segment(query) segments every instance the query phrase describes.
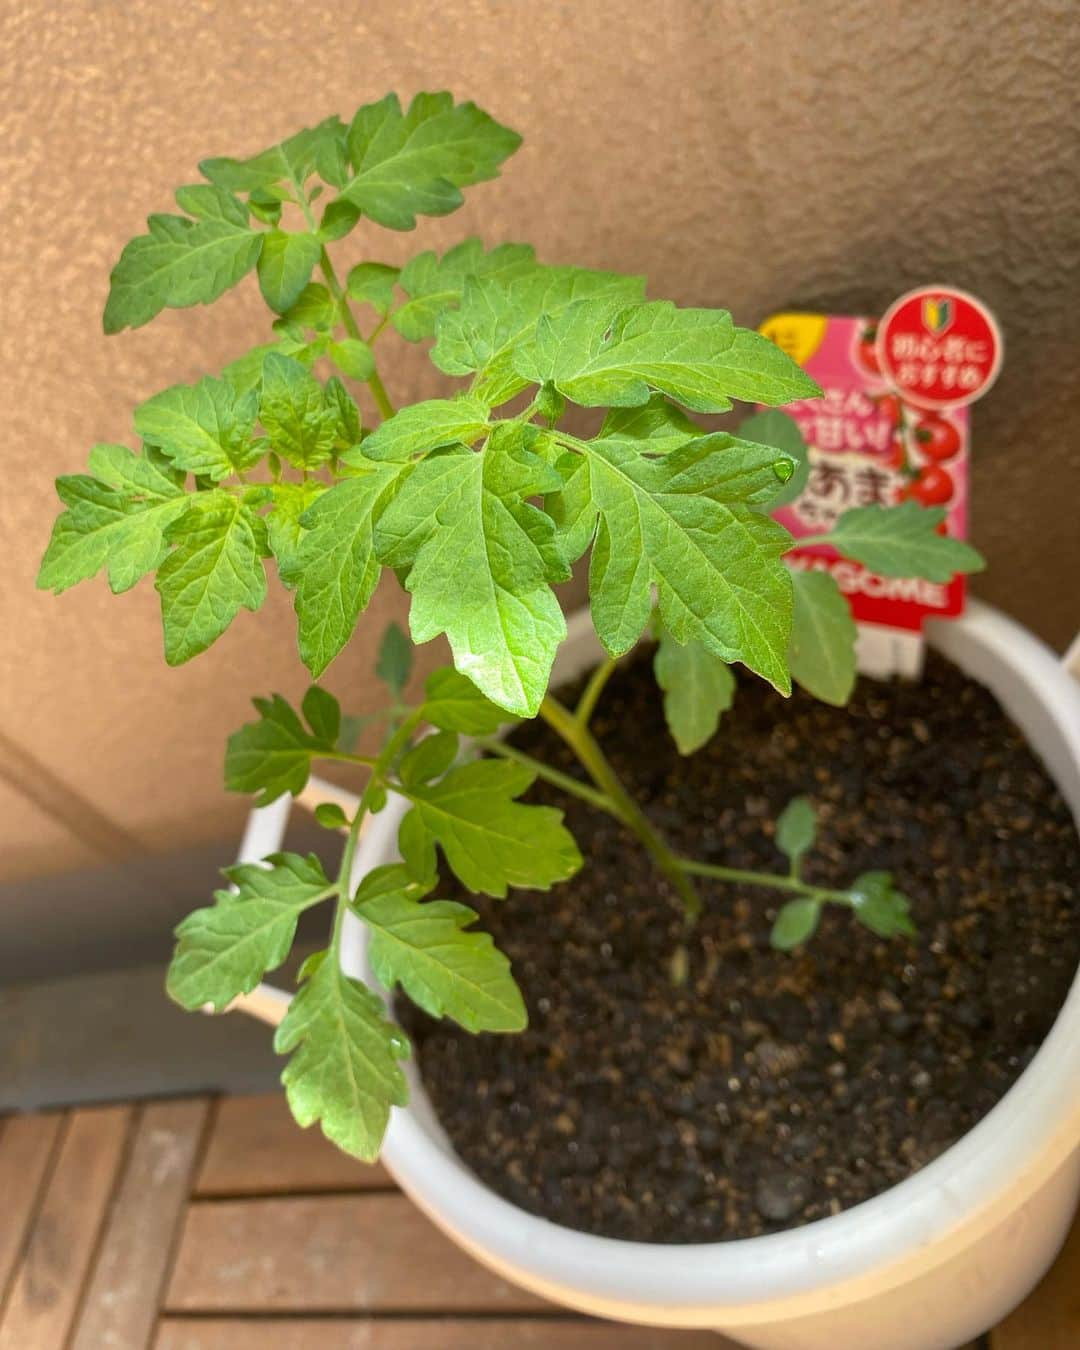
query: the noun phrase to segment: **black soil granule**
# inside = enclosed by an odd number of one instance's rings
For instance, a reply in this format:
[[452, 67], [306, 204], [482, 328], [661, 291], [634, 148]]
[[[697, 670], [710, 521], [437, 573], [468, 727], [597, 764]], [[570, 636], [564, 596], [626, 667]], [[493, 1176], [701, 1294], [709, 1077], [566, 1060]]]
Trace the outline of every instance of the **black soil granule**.
[[[677, 850], [740, 868], [784, 869], [772, 840], [775, 816], [794, 795], [808, 794], [819, 812], [819, 840], [803, 868], [811, 881], [843, 887], [863, 870], [889, 869], [911, 901], [919, 940], [882, 942], [832, 906], [807, 950], [790, 956], [772, 951], [767, 937], [781, 897], [770, 891], [702, 881], [705, 915], [688, 941], [689, 979], [681, 989], [669, 982], [669, 960], [683, 933], [673, 896], [630, 835], [592, 807], [538, 784], [531, 796], [560, 805], [587, 861], [577, 877], [549, 893], [517, 891], [505, 902], [470, 900], [512, 963], [529, 1005], [530, 1027], [522, 1036], [472, 1036], [402, 1006], [434, 1107], [463, 1160], [492, 1188], [525, 1209], [567, 1226], [619, 1238], [677, 1243], [745, 1237], [803, 1224], [861, 1202], [911, 1175], [973, 1126], [1010, 1087], [1045, 1038], [1080, 959], [1077, 834], [1067, 808], [1045, 771], [989, 692], [932, 654], [922, 684], [861, 681], [848, 710], [834, 710], [799, 693], [783, 702], [761, 682], [745, 679], [719, 733], [704, 750], [684, 760], [670, 741], [649, 662], [641, 657], [613, 678], [594, 717], [594, 731], [630, 789]], [[514, 743], [569, 773], [582, 774], [555, 735], [536, 722], [517, 730]]]

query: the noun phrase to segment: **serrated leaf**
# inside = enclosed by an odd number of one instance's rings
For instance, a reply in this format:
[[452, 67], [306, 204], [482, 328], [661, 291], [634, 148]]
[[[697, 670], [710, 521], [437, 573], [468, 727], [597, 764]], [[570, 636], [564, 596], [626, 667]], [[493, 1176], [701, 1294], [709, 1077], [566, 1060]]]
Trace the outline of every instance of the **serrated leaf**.
[[321, 706], [316, 711], [319, 735], [313, 726], [304, 724], [295, 710], [281, 695], [274, 694], [271, 699], [255, 698], [253, 702], [259, 716], [254, 722], [247, 723], [229, 737], [225, 759], [225, 783], [227, 790], [257, 795], [255, 805], [263, 807], [287, 792], [295, 796], [302, 791], [310, 775], [312, 758], [336, 749], [335, 739], [325, 734], [333, 725], [333, 713], [327, 709], [326, 700], [337, 703], [326, 691], [321, 691]]
[[795, 420], [779, 409], [771, 408], [754, 413], [739, 424], [738, 435], [742, 439], [781, 450], [793, 460], [793, 472], [786, 484], [777, 484], [777, 489], [768, 501], [769, 510], [774, 510], [796, 499], [805, 489], [811, 468], [807, 445]]
[[391, 622], [384, 632], [378, 651], [375, 667], [375, 672], [378, 678], [388, 685], [395, 697], [400, 697], [410, 677], [413, 660], [412, 646], [407, 636], [397, 623]]
[[306, 232], [290, 232], [274, 229], [266, 234], [258, 263], [258, 279], [264, 299], [275, 312], [283, 314], [295, 304], [310, 281], [312, 272], [320, 259], [322, 245], [314, 235]]
[[425, 687], [426, 697], [422, 709], [424, 719], [438, 728], [473, 736], [491, 735], [513, 718], [484, 696], [472, 681], [451, 667], [442, 667], [428, 677]]
[[526, 387], [529, 381], [514, 368], [514, 352], [532, 342], [539, 319], [559, 320], [575, 303], [591, 297], [611, 316], [644, 294], [645, 278], [571, 267], [535, 267], [507, 280], [489, 277], [466, 277], [460, 308], [446, 310], [437, 321], [437, 340], [431, 352], [432, 362], [447, 374], [460, 376], [481, 372], [471, 391], [495, 408]]
[[413, 640], [419, 644], [446, 633], [458, 670], [472, 679], [487, 697], [516, 715], [534, 716], [546, 689], [556, 649], [566, 634], [565, 621], [550, 583], [568, 578], [569, 570], [557, 548], [552, 521], [526, 499], [550, 487], [553, 473], [541, 460], [513, 443], [519, 429], [511, 429], [496, 449], [493, 442], [482, 455], [457, 446], [434, 452], [421, 461], [378, 521], [375, 538], [379, 558], [389, 566], [410, 568], [405, 584], [412, 597], [410, 624]]
[[[441, 447], [458, 443], [470, 445], [489, 429], [490, 406], [473, 397], [464, 395], [454, 399], [432, 399], [402, 408], [391, 418], [384, 421], [364, 441], [362, 453], [366, 460], [405, 460]], [[346, 454], [345, 463], [354, 462]]]
[[592, 544], [599, 519], [599, 512], [593, 497], [589, 462], [587, 457], [568, 452], [556, 461], [555, 468], [562, 481], [562, 486], [558, 491], [546, 494], [544, 500], [544, 510], [550, 517], [555, 527], [558, 544], [568, 563], [576, 562]]
[[276, 561], [283, 584], [291, 586], [290, 578], [295, 578], [299, 567], [298, 554], [300, 544], [306, 532], [300, 522], [303, 515], [328, 489], [325, 484], [313, 479], [302, 482], [276, 482], [270, 488], [273, 508], [265, 518], [270, 548]]
[[189, 215], [198, 219], [223, 221], [247, 229], [249, 217], [248, 208], [237, 197], [221, 188], [210, 184], [193, 184], [177, 189], [175, 195], [178, 206]]
[[791, 573], [794, 592], [792, 631], [788, 659], [792, 678], [816, 698], [836, 706], [844, 706], [850, 697], [856, 677], [855, 647], [857, 628], [848, 603], [833, 577], [823, 572], [793, 568]]
[[630, 440], [644, 442], [640, 448], [644, 453], [662, 454], [679, 448], [692, 438], [706, 434], [705, 430], [697, 424], [679, 407], [660, 394], [653, 394], [641, 406], [613, 408], [606, 414], [599, 436], [611, 436], [624, 441]]
[[515, 801], [531, 784], [534, 776], [523, 766], [503, 760], [486, 759], [454, 768], [437, 783], [411, 788], [405, 793], [414, 804], [402, 822], [398, 844], [414, 876], [423, 879], [434, 875], [436, 844], [441, 849], [451, 869], [466, 888], [504, 899], [509, 886], [545, 890], [574, 874], [582, 862], [574, 841], [562, 823], [562, 812], [552, 808], [521, 804]]
[[235, 889], [216, 892], [216, 905], [196, 910], [176, 928], [177, 947], [167, 974], [167, 992], [178, 1004], [192, 1011], [209, 1004], [217, 1012], [223, 1011], [232, 1000], [254, 989], [266, 973], [280, 966], [291, 950], [300, 914], [336, 892], [315, 854], [277, 853], [264, 860], [271, 865], [241, 864], [223, 871]]
[[334, 326], [338, 318], [337, 304], [327, 288], [320, 283], [310, 283], [305, 285], [295, 300], [282, 317], [286, 323], [319, 332], [329, 332]]
[[374, 357], [368, 344], [361, 339], [348, 337], [338, 341], [331, 341], [328, 350], [330, 359], [341, 373], [353, 380], [362, 381], [368, 380], [375, 370]]
[[103, 317], [104, 332], [114, 334], [125, 328], [143, 326], [166, 306], [180, 308], [214, 301], [256, 266], [263, 243], [263, 234], [227, 218], [213, 217], [194, 221], [182, 216], [154, 215], [148, 218], [148, 232], [128, 242], [110, 276], [110, 290]]
[[440, 731], [422, 738], [402, 757], [399, 767], [399, 778], [406, 787], [417, 787], [441, 776], [449, 770], [457, 756], [459, 743], [457, 733], [450, 731]]
[[790, 535], [770, 519], [729, 498], [731, 480], [725, 460], [730, 450], [715, 447], [714, 437], [702, 437], [659, 460], [645, 459], [634, 445], [603, 437], [588, 444], [592, 495], [602, 517], [589, 568], [591, 605], [595, 628], [610, 656], [621, 656], [635, 644], [650, 617], [652, 583], [657, 584], [660, 619], [679, 643], [697, 642], [726, 662], [740, 661], [786, 694], [791, 691], [786, 659], [790, 635], [792, 586], [780, 556], [790, 545]]
[[338, 418], [336, 406], [329, 406], [320, 383], [294, 358], [271, 352], [264, 361], [259, 410], [259, 416], [274, 451], [294, 466], [305, 469], [315, 468], [329, 460], [337, 436]]
[[977, 572], [985, 566], [982, 556], [964, 541], [939, 534], [937, 528], [947, 514], [941, 507], [926, 508], [910, 500], [892, 508], [876, 505], [852, 508], [841, 515], [827, 538], [841, 554], [884, 576], [917, 577], [940, 583], [948, 582], [955, 574]]
[[777, 819], [775, 839], [777, 846], [789, 859], [793, 875], [797, 874], [803, 856], [813, 845], [816, 835], [816, 814], [810, 800], [804, 796], [798, 796], [790, 801]]
[[397, 331], [409, 341], [418, 341], [434, 336], [439, 315], [448, 309], [460, 304], [467, 277], [486, 277], [502, 285], [535, 267], [534, 251], [530, 245], [504, 243], [485, 253], [481, 240], [472, 237], [452, 248], [440, 257], [429, 250], [412, 259], [401, 272], [399, 282], [409, 299], [393, 313], [392, 322]]
[[343, 144], [345, 129], [338, 116], [332, 116], [314, 127], [304, 129], [276, 145], [245, 159], [223, 157], [204, 160], [199, 166], [201, 172], [213, 183], [234, 192], [250, 192], [269, 189], [282, 182], [298, 188], [321, 164], [327, 165], [335, 159], [335, 150]]
[[511, 973], [509, 960], [498, 950], [489, 934], [466, 931], [477, 918], [476, 911], [455, 902], [439, 900], [422, 903], [410, 893], [410, 879], [404, 866], [393, 869], [399, 884], [399, 889], [381, 888], [381, 893], [364, 900], [360, 895], [351, 908], [371, 929], [368, 953], [375, 976], [391, 992], [399, 982], [411, 1000], [434, 1018], [449, 1017], [471, 1032], [516, 1032], [528, 1025], [524, 1001]]
[[381, 225], [404, 231], [415, 227], [417, 214], [439, 216], [458, 208], [463, 199], [459, 188], [496, 177], [502, 162], [519, 147], [521, 138], [489, 117], [471, 102], [455, 105], [450, 93], [418, 94], [404, 115], [396, 94], [358, 110], [348, 130], [347, 148], [354, 175], [340, 190], [338, 201], [348, 202]]
[[324, 397], [328, 406], [334, 409], [337, 421], [337, 439], [347, 446], [355, 445], [361, 438], [361, 422], [359, 408], [338, 377], [332, 376], [327, 381], [324, 387]]
[[537, 324], [534, 340], [516, 352], [513, 367], [530, 383], [552, 383], [568, 399], [586, 406], [631, 407], [645, 404], [655, 390], [698, 412], [717, 412], [729, 409], [732, 397], [773, 404], [818, 394], [818, 386], [785, 353], [757, 333], [735, 328], [726, 310], [681, 309], [666, 300], [629, 306], [613, 317], [608, 303], [591, 300], [572, 307], [556, 318], [546, 314]]
[[392, 1106], [407, 1103], [407, 1086], [397, 1061], [408, 1058], [409, 1044], [403, 1034], [386, 1016], [380, 999], [360, 982], [345, 975], [328, 952], [305, 964], [305, 977], [274, 1037], [274, 1048], [280, 1054], [293, 1053], [282, 1075], [290, 1110], [303, 1128], [319, 1121], [326, 1137], [345, 1151], [369, 1163], [377, 1158]]
[[819, 924], [821, 912], [821, 903], [809, 898], [797, 898], [784, 904], [777, 915], [770, 936], [771, 945], [778, 950], [789, 951], [807, 942], [813, 935]]
[[261, 384], [263, 367], [266, 357], [272, 352], [283, 352], [283, 345], [277, 342], [273, 342], [256, 346], [234, 361], [222, 368], [220, 377], [233, 391], [239, 398], [253, 391], [257, 392]]
[[374, 527], [411, 466], [393, 463], [368, 464], [368, 471], [339, 481], [301, 519], [306, 532], [285, 581], [296, 588], [295, 602], [301, 658], [315, 676], [321, 674], [351, 637], [358, 618], [374, 592], [381, 570], [374, 546]]
[[161, 599], [166, 661], [171, 665], [181, 664], [206, 649], [227, 629], [241, 608], [256, 611], [265, 599], [267, 587], [262, 558], [268, 553], [265, 524], [245, 504], [217, 489], [188, 497], [188, 509], [168, 526], [165, 541], [176, 546], [158, 568], [155, 584]]
[[399, 276], [400, 269], [394, 266], [375, 262], [357, 264], [348, 273], [346, 287], [348, 296], [359, 303], [369, 304], [381, 315], [385, 316], [393, 304], [394, 288]]
[[253, 391], [241, 394], [228, 381], [205, 377], [196, 384], [172, 386], [138, 406], [134, 414], [135, 429], [144, 441], [158, 447], [179, 468], [197, 475], [219, 481], [253, 466], [262, 456], [264, 450], [252, 436], [259, 403]]
[[880, 937], [888, 939], [899, 936], [914, 937], [918, 931], [910, 917], [910, 903], [906, 896], [894, 888], [892, 874], [885, 871], [872, 871], [859, 875], [849, 890], [854, 915], [857, 921]]
[[681, 645], [661, 625], [660, 640], [654, 659], [654, 670], [657, 681], [664, 693], [665, 718], [680, 753], [688, 756], [709, 741], [717, 731], [720, 715], [731, 706], [737, 683], [728, 665], [695, 641]]
[[127, 446], [97, 445], [90, 451], [90, 475], [61, 476], [56, 483], [58, 494], [67, 509], [57, 518], [37, 579], [37, 587], [58, 593], [106, 568], [110, 588], [115, 594], [125, 591], [158, 566], [167, 554], [164, 531], [187, 507], [183, 474], [152, 446], [138, 457]]

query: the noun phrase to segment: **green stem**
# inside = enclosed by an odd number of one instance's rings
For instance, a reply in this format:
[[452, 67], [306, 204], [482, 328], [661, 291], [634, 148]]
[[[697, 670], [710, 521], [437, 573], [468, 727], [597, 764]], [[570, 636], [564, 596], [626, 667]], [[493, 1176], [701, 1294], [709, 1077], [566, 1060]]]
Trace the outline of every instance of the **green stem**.
[[616, 668], [616, 661], [609, 659], [597, 666], [593, 671], [573, 715], [582, 727], [587, 727], [601, 693]]
[[[328, 286], [341, 314], [342, 321], [348, 334], [359, 341], [364, 340], [325, 246], [321, 248], [320, 267]], [[373, 368], [371, 375], [367, 379], [380, 414], [385, 419], [392, 417], [395, 411], [377, 370]]]
[[476, 738], [475, 743], [491, 753], [524, 765], [532, 772], [566, 792], [583, 800], [622, 821], [622, 815], [609, 796], [547, 765], [513, 746], [493, 737]]
[[323, 751], [317, 752], [317, 757], [322, 760], [352, 764], [370, 768], [375, 767], [376, 761], [375, 757], [362, 755], [341, 751]]
[[548, 694], [541, 703], [539, 714], [574, 752], [601, 791], [609, 797], [626, 826], [636, 835], [660, 872], [669, 880], [682, 901], [687, 925], [694, 925], [701, 912], [701, 902], [693, 885], [678, 859], [625, 789], [594, 737], [572, 712]]
[[851, 897], [848, 892], [813, 886], [795, 877], [782, 874], [761, 873], [702, 862], [680, 856], [675, 859], [684, 872], [724, 881], [798, 893], [815, 899], [851, 906]]

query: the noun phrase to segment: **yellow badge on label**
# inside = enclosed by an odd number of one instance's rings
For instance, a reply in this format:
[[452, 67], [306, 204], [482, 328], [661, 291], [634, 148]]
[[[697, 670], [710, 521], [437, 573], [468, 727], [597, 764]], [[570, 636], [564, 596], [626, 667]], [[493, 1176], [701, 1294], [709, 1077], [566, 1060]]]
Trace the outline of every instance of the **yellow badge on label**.
[[828, 321], [826, 315], [807, 313], [781, 313], [769, 317], [760, 324], [759, 331], [803, 367], [817, 351], [825, 337]]

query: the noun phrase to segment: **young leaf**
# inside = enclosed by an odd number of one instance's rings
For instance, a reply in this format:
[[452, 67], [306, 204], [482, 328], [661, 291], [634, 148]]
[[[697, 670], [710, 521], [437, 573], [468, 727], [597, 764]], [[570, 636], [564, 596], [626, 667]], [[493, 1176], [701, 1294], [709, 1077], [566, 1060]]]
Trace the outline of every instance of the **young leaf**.
[[315, 821], [321, 827], [328, 830], [342, 830], [349, 828], [349, 820], [341, 806], [336, 803], [328, 802], [318, 803], [313, 813]]
[[848, 602], [841, 593], [835, 579], [825, 572], [792, 568], [791, 574], [794, 591], [792, 630], [788, 659], [792, 678], [816, 698], [836, 706], [844, 706], [850, 697], [856, 677], [855, 645], [857, 630]]
[[523, 998], [511, 974], [509, 961], [495, 946], [489, 934], [465, 931], [477, 918], [475, 911], [461, 904], [439, 900], [421, 903], [406, 868], [399, 865], [378, 869], [377, 885], [367, 889], [363, 883], [351, 908], [372, 929], [368, 951], [374, 974], [390, 992], [399, 982], [412, 1001], [433, 1017], [449, 1016], [470, 1032], [517, 1032], [528, 1024]]
[[769, 518], [729, 499], [725, 449], [713, 450], [713, 437], [702, 437], [659, 460], [645, 459], [635, 446], [605, 436], [588, 444], [592, 496], [602, 516], [590, 566], [590, 597], [595, 628], [610, 656], [620, 656], [636, 643], [650, 615], [652, 582], [658, 586], [661, 620], [679, 643], [696, 641], [726, 662], [741, 661], [786, 694], [791, 691], [786, 658], [790, 634], [792, 584], [780, 557], [791, 542], [786, 532]]
[[359, 442], [361, 435], [361, 425], [359, 408], [338, 377], [332, 376], [324, 385], [324, 395], [327, 405], [335, 410], [337, 422], [337, 439], [349, 447]]
[[297, 551], [296, 559], [284, 579], [296, 588], [295, 604], [301, 657], [313, 675], [321, 674], [351, 637], [359, 615], [371, 599], [382, 568], [375, 554], [373, 534], [375, 524], [412, 466], [398, 463], [369, 464], [368, 472], [340, 480], [301, 519], [306, 532]]
[[304, 232], [289, 233], [275, 228], [266, 234], [258, 263], [258, 279], [264, 299], [275, 312], [283, 314], [295, 304], [311, 279], [311, 275], [321, 256], [321, 243], [315, 235]]
[[602, 308], [611, 319], [619, 309], [644, 295], [644, 278], [571, 267], [535, 267], [507, 280], [496, 277], [467, 277], [460, 307], [443, 312], [437, 323], [437, 340], [430, 354], [435, 365], [446, 373], [458, 376], [481, 372], [471, 391], [495, 408], [528, 385], [529, 380], [514, 368], [514, 352], [532, 341], [540, 317], [555, 321], [577, 302], [590, 297], [605, 300]]
[[325, 484], [313, 478], [302, 482], [278, 482], [271, 486], [272, 511], [265, 518], [270, 548], [276, 561], [283, 584], [290, 585], [288, 578], [295, 577], [299, 569], [298, 556], [300, 544], [306, 532], [300, 523], [302, 517], [327, 489]]
[[161, 599], [166, 661], [171, 665], [181, 664], [207, 649], [228, 627], [241, 608], [256, 611], [266, 598], [266, 578], [262, 560], [268, 553], [265, 523], [244, 504], [220, 490], [191, 495], [187, 510], [166, 528], [166, 541], [176, 546], [158, 568], [155, 584]]
[[291, 464], [301, 469], [311, 469], [327, 462], [333, 449], [338, 430], [338, 415], [336, 406], [328, 402], [318, 381], [295, 359], [272, 352], [264, 361], [259, 416], [274, 451]]
[[[245, 725], [229, 737], [225, 760], [225, 784], [228, 791], [256, 794], [255, 806], [264, 807], [287, 792], [295, 796], [302, 791], [310, 775], [312, 758], [335, 750], [337, 737], [327, 735], [334, 727], [334, 714], [326, 702], [337, 704], [330, 694], [320, 690], [321, 699], [317, 705], [308, 697], [304, 702], [305, 714], [315, 713], [315, 722], [305, 726], [289, 703], [277, 693], [270, 700], [258, 698], [252, 701], [259, 714], [258, 719]], [[341, 725], [339, 709], [336, 724]]]
[[818, 387], [785, 353], [757, 333], [735, 328], [727, 311], [679, 308], [667, 300], [633, 305], [613, 317], [607, 302], [591, 300], [571, 308], [556, 319], [546, 315], [538, 322], [534, 341], [517, 352], [513, 366], [530, 383], [552, 383], [567, 399], [588, 406], [636, 406], [646, 403], [653, 389], [667, 395], [682, 405], [704, 413], [728, 410], [732, 397], [773, 404], [819, 393]]
[[520, 804], [514, 800], [530, 786], [534, 776], [519, 764], [489, 758], [454, 768], [435, 784], [410, 788], [406, 794], [414, 805], [403, 820], [398, 843], [414, 877], [425, 879], [434, 876], [436, 844], [441, 848], [450, 867], [467, 888], [504, 899], [509, 886], [544, 890], [574, 874], [582, 863], [575, 842], [562, 824], [562, 813], [552, 808]]
[[450, 731], [440, 731], [422, 738], [403, 756], [399, 766], [399, 778], [407, 788], [415, 788], [440, 777], [448, 771], [457, 757], [459, 743], [457, 733]]
[[306, 691], [301, 704], [301, 709], [315, 738], [323, 744], [333, 746], [337, 743], [341, 730], [342, 718], [340, 705], [334, 695], [314, 684]]
[[179, 468], [202, 477], [220, 481], [252, 466], [261, 458], [264, 451], [252, 435], [258, 411], [258, 401], [254, 392], [240, 393], [228, 381], [205, 377], [194, 385], [175, 385], [154, 396], [136, 408], [134, 415], [135, 428], [144, 441], [158, 447]]
[[304, 129], [276, 145], [244, 160], [229, 158], [212, 158], [199, 163], [200, 172], [213, 183], [234, 192], [251, 192], [271, 189], [282, 182], [292, 189], [300, 185], [317, 169], [331, 166], [338, 157], [336, 152], [343, 147], [345, 130], [338, 116], [333, 116], [314, 127]]
[[395, 285], [398, 279], [400, 268], [376, 262], [369, 262], [355, 265], [348, 274], [346, 288], [348, 296], [359, 303], [369, 304], [381, 315], [385, 316], [392, 306]]
[[801, 897], [783, 904], [774, 923], [770, 937], [771, 945], [777, 950], [790, 951], [808, 941], [817, 929], [820, 920], [821, 906], [819, 902], [810, 898]]
[[[661, 454], [679, 448], [692, 438], [706, 434], [682, 409], [660, 394], [654, 394], [640, 406], [628, 408], [612, 408], [605, 417], [599, 436], [611, 436], [624, 441], [640, 441], [642, 453]], [[751, 441], [758, 439], [749, 435]]]
[[215, 300], [256, 266], [265, 236], [242, 223], [220, 216], [193, 221], [181, 216], [153, 215], [148, 218], [148, 232], [128, 242], [110, 276], [110, 290], [103, 317], [104, 332], [110, 334], [144, 325], [166, 306], [182, 308]]
[[399, 282], [409, 299], [393, 313], [392, 322], [397, 331], [408, 340], [417, 341], [434, 336], [439, 315], [448, 309], [460, 304], [467, 277], [485, 277], [504, 285], [513, 278], [535, 268], [533, 247], [522, 244], [501, 244], [485, 254], [482, 242], [476, 238], [470, 238], [450, 249], [440, 258], [432, 251], [425, 252], [412, 259], [401, 272]]
[[592, 544], [599, 517], [598, 509], [593, 497], [589, 461], [585, 456], [567, 452], [556, 460], [554, 467], [562, 481], [561, 489], [544, 495], [544, 510], [550, 517], [555, 527], [557, 543], [568, 563], [576, 562]]
[[963, 541], [939, 534], [936, 529], [946, 516], [942, 508], [925, 508], [909, 500], [894, 507], [875, 505], [852, 508], [841, 515], [827, 538], [843, 555], [884, 576], [917, 577], [940, 583], [948, 582], [956, 574], [980, 571], [985, 565], [980, 553]]
[[409, 1044], [401, 1031], [387, 1019], [380, 999], [360, 982], [344, 975], [332, 954], [323, 951], [307, 961], [301, 973], [303, 981], [274, 1037], [275, 1051], [293, 1055], [282, 1076], [291, 1113], [303, 1128], [319, 1121], [326, 1137], [346, 1152], [371, 1163], [377, 1157], [393, 1105], [405, 1105], [408, 1088], [397, 1061], [409, 1056]]
[[361, 381], [368, 380], [375, 369], [374, 357], [368, 344], [360, 339], [350, 337], [337, 341], [332, 341], [329, 346], [328, 355], [339, 371], [350, 379]]
[[[402, 408], [393, 417], [386, 420], [368, 436], [363, 445], [363, 458], [373, 460], [404, 460], [440, 447], [457, 443], [471, 445], [489, 429], [490, 408], [478, 399], [465, 395], [455, 399], [433, 399]], [[355, 462], [346, 455], [345, 463]]]
[[149, 446], [141, 457], [121, 445], [97, 445], [90, 451], [90, 475], [60, 476], [56, 491], [67, 508], [57, 519], [37, 579], [37, 587], [58, 593], [106, 568], [110, 588], [115, 594], [126, 590], [159, 565], [166, 555], [165, 530], [188, 506], [183, 477], [160, 452]]
[[310, 283], [305, 285], [291, 305], [281, 316], [285, 324], [295, 325], [318, 332], [329, 332], [338, 320], [338, 310], [337, 303], [325, 286], [319, 283]]
[[906, 897], [894, 888], [891, 872], [873, 871], [859, 875], [850, 889], [853, 912], [857, 921], [884, 939], [900, 936], [913, 937], [918, 933], [910, 917], [910, 903]]
[[209, 1004], [219, 1013], [234, 999], [254, 989], [267, 972], [281, 965], [291, 949], [300, 913], [335, 893], [335, 886], [328, 880], [316, 855], [305, 858], [293, 853], [277, 853], [264, 860], [271, 865], [241, 864], [223, 871], [236, 890], [217, 891], [215, 905], [194, 911], [175, 929], [178, 942], [167, 976], [167, 992], [178, 1004], [192, 1011]]
[[337, 201], [349, 203], [383, 226], [401, 231], [415, 228], [417, 214], [437, 216], [451, 212], [463, 202], [459, 188], [496, 177], [501, 163], [520, 146], [521, 138], [489, 117], [471, 102], [455, 105], [451, 93], [417, 94], [405, 115], [395, 94], [358, 110], [348, 130], [346, 149], [355, 175], [342, 187]]
[[813, 845], [816, 835], [816, 814], [810, 800], [804, 796], [798, 796], [790, 801], [777, 819], [775, 840], [778, 848], [789, 858], [793, 877], [798, 874], [802, 858]]
[[426, 697], [423, 707], [423, 715], [426, 721], [438, 728], [473, 736], [491, 735], [512, 719], [504, 710], [486, 698], [469, 678], [460, 674], [452, 667], [445, 667], [437, 670], [428, 677], [425, 687]]
[[179, 187], [175, 193], [175, 199], [181, 210], [193, 217], [203, 220], [221, 220], [246, 229], [248, 225], [248, 208], [234, 195], [219, 187], [209, 184], [195, 184]]
[[720, 715], [731, 706], [736, 687], [736, 681], [728, 665], [695, 641], [681, 645], [663, 627], [654, 660], [654, 670], [657, 681], [664, 693], [664, 710], [667, 723], [681, 755], [689, 755], [709, 741], [716, 732]]
[[414, 642], [423, 643], [445, 632], [457, 664], [491, 700], [517, 715], [534, 716], [546, 689], [555, 652], [566, 633], [565, 621], [550, 582], [568, 579], [569, 570], [558, 551], [551, 520], [526, 500], [559, 481], [542, 461], [512, 443], [518, 429], [511, 429], [497, 447], [478, 454], [458, 446], [435, 452], [420, 462], [376, 524], [376, 549], [385, 565], [410, 568], [405, 584], [412, 597], [410, 625]]
[[386, 628], [378, 650], [375, 668], [376, 676], [387, 684], [396, 698], [400, 697], [407, 683], [411, 673], [413, 657], [412, 646], [407, 636], [397, 623], [391, 622]]
[[780, 485], [768, 501], [769, 510], [773, 510], [796, 499], [805, 489], [811, 469], [808, 448], [796, 421], [786, 413], [776, 408], [769, 408], [753, 414], [742, 421], [738, 429], [740, 439], [781, 450], [793, 460], [794, 472], [786, 484]]

